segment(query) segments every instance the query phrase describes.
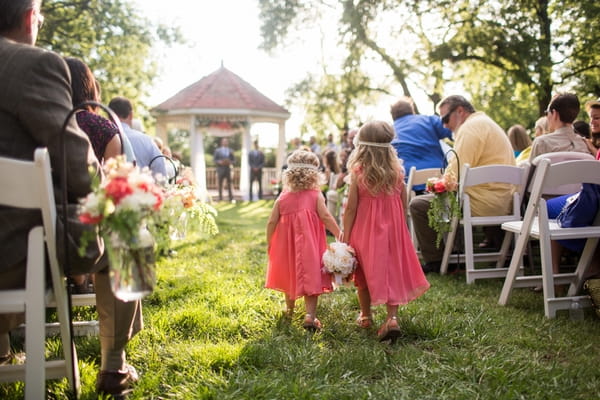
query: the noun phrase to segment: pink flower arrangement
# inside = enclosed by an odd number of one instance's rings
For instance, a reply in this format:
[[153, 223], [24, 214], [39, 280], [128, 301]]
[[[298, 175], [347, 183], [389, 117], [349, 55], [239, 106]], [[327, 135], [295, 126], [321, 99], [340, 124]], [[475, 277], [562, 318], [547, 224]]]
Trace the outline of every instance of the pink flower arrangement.
[[127, 243], [135, 243], [138, 238], [139, 229], [150, 219], [162, 209], [164, 198], [164, 191], [162, 187], [156, 184], [149, 170], [141, 170], [120, 158], [108, 160], [103, 167], [106, 178], [101, 183], [96, 177], [93, 186], [93, 191], [80, 202], [79, 219], [83, 223], [97, 225], [102, 236], [117, 235], [121, 241]]

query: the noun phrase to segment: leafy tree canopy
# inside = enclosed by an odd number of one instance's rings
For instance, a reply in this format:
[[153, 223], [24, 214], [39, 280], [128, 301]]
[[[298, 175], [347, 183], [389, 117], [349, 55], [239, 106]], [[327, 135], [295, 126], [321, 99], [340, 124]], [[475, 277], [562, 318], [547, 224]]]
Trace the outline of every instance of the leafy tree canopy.
[[583, 101], [600, 96], [600, 35], [593, 22], [600, 13], [600, 4], [590, 0], [509, 0], [500, 2], [481, 0], [395, 0], [345, 0], [338, 2], [322, 0], [259, 0], [262, 22], [263, 47], [268, 50], [285, 45], [288, 37], [315, 23], [314, 18], [322, 13], [316, 10], [339, 10], [336, 32], [350, 59], [359, 49], [355, 64], [357, 69], [373, 58], [387, 67], [387, 75], [370, 76], [372, 86], [390, 87], [388, 79], [392, 78], [400, 89], [398, 95], [411, 96], [410, 86], [422, 89], [434, 105], [451, 89], [469, 92], [475, 106], [488, 112], [505, 127], [517, 123], [531, 125], [545, 108], [554, 92], [569, 90], [576, 91]]
[[178, 28], [154, 24], [129, 2], [120, 0], [45, 0], [42, 4], [42, 11], [46, 21], [38, 37], [38, 45], [52, 50], [62, 55], [80, 58], [89, 66], [100, 84], [102, 92], [102, 101], [106, 103], [113, 97], [119, 95], [129, 98], [140, 111], [145, 109], [142, 102], [147, 96], [158, 71], [156, 60], [152, 59], [150, 55], [153, 45], [159, 42], [170, 44], [183, 41]]

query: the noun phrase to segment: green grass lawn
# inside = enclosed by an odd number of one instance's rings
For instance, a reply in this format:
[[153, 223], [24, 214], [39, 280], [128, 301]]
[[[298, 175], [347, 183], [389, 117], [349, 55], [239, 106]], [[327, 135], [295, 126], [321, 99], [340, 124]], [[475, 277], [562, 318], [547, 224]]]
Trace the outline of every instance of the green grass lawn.
[[[572, 322], [564, 312], [551, 321], [543, 316], [542, 296], [527, 289], [518, 289], [506, 308], [497, 305], [502, 284], [500, 280], [479, 281], [467, 286], [463, 275], [429, 276], [431, 288], [425, 295], [400, 310], [400, 324], [404, 333], [395, 344], [378, 343], [375, 328], [364, 331], [354, 325], [358, 307], [354, 288], [346, 287], [320, 298], [319, 317], [324, 325], [323, 332], [312, 335], [301, 328], [303, 303], [299, 301], [296, 314], [290, 323], [283, 318], [283, 295], [263, 288], [266, 265], [265, 223], [272, 205], [272, 200], [252, 203], [220, 204], [218, 220], [220, 233], [212, 238], [191, 238], [175, 244], [176, 256], [159, 259], [159, 281], [157, 290], [144, 301], [145, 328], [129, 345], [128, 358], [142, 375], [131, 399], [591, 399], [600, 397], [600, 358], [595, 347], [600, 341], [600, 322], [589, 309], [583, 322]], [[96, 399], [94, 386], [99, 363], [99, 344], [97, 338], [76, 338], [82, 377], [82, 399]], [[0, 385], [0, 398], [18, 399], [23, 397], [23, 384]], [[48, 382], [49, 398], [65, 398], [66, 380]], [[381, 307], [375, 309], [375, 325], [382, 323], [386, 311]]]

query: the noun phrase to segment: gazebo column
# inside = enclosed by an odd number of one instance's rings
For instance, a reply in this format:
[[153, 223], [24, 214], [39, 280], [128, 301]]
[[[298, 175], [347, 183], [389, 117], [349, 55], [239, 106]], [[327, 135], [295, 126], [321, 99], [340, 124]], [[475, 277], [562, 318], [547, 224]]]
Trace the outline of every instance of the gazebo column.
[[206, 166], [204, 152], [204, 143], [202, 131], [196, 131], [196, 117], [192, 116], [190, 120], [191, 151], [191, 166], [196, 180], [202, 196], [208, 200], [208, 196], [206, 180]]
[[250, 179], [249, 170], [248, 156], [251, 145], [251, 137], [250, 132], [251, 124], [248, 120], [247, 128], [242, 132], [242, 144], [240, 166], [240, 186], [239, 184], [242, 199], [249, 200], [249, 177]]
[[278, 147], [277, 149], [276, 160], [277, 176], [280, 174], [285, 161], [285, 156], [286, 156], [285, 152], [287, 147], [287, 144], [285, 134], [285, 121], [278, 123], [279, 129]]

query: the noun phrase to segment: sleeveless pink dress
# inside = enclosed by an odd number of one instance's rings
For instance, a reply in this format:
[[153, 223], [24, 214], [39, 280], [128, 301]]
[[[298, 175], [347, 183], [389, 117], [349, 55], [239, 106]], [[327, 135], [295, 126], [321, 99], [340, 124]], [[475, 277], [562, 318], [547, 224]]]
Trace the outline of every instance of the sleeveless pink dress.
[[360, 288], [368, 287], [372, 305], [384, 304], [397, 305], [406, 304], [426, 292], [430, 286], [423, 272], [406, 224], [401, 195], [402, 183], [401, 180], [393, 194], [380, 193], [376, 196], [371, 195], [365, 186], [359, 183], [357, 213], [350, 237], [350, 245], [356, 250], [358, 263], [354, 276], [355, 285]]
[[290, 298], [295, 299], [307, 295], [318, 295], [332, 290], [331, 275], [322, 271], [322, 256], [326, 249], [326, 237], [325, 228], [317, 213], [317, 204], [318, 196], [322, 196], [321, 192], [316, 190], [306, 190], [298, 192], [282, 192], [278, 200], [280, 216], [271, 240], [271, 246], [269, 252], [269, 261], [265, 287], [286, 293]]

